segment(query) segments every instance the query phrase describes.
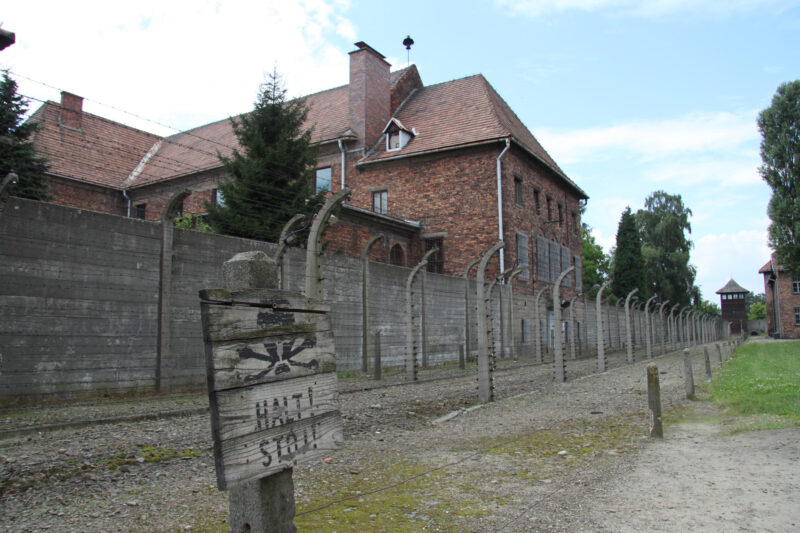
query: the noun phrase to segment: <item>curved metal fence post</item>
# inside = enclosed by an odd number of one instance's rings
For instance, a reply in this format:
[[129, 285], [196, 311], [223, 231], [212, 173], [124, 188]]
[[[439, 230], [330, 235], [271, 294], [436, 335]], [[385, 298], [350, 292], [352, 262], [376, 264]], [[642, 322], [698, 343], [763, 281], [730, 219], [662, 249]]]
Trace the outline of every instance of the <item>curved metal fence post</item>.
[[602, 294], [605, 288], [611, 284], [611, 281], [606, 281], [599, 289], [596, 296], [596, 309], [597, 331], [596, 335], [597, 347], [597, 364], [598, 372], [604, 372], [606, 368], [605, 341], [604, 336], [602, 314]]
[[674, 316], [676, 309], [681, 305], [676, 303], [671, 309], [669, 317], [670, 333], [670, 341], [673, 350], [677, 350], [677, 334], [676, 319]]
[[159, 297], [157, 329], [157, 346], [155, 370], [155, 389], [161, 392], [164, 388], [163, 380], [166, 362], [170, 354], [171, 340], [171, 329], [170, 325], [171, 309], [171, 285], [173, 257], [174, 219], [179, 215], [183, 200], [191, 194], [188, 188], [173, 194], [168, 201], [162, 212], [161, 218], [162, 234], [159, 285]]
[[306, 219], [306, 214], [297, 214], [292, 217], [284, 226], [278, 241], [278, 248], [274, 257], [275, 264], [280, 271], [280, 287], [283, 291], [288, 289], [288, 283], [286, 270], [286, 266], [284, 260], [285, 253], [288, 247], [294, 240], [294, 236], [290, 233], [292, 228], [301, 221]]
[[563, 280], [568, 274], [575, 270], [575, 266], [571, 266], [563, 271], [562, 271], [554, 283], [552, 293], [554, 312], [555, 331], [554, 332], [554, 377], [557, 382], [562, 382], [566, 381], [566, 364], [564, 356], [562, 326], [562, 315], [560, 295], [560, 287]]
[[469, 274], [470, 270], [480, 262], [480, 257], [467, 264], [463, 275], [465, 288], [465, 321], [464, 336], [465, 358], [469, 358], [472, 352], [471, 335], [471, 325], [472, 327], [470, 296], [470, 283]]
[[505, 246], [504, 241], [500, 241], [485, 252], [479, 263], [477, 274], [476, 287], [477, 318], [478, 324], [478, 366], [479, 400], [482, 404], [493, 400], [493, 387], [492, 378], [490, 370], [489, 357], [487, 313], [485, 305], [484, 294], [485, 274], [486, 268], [491, 257]]
[[[529, 267], [523, 266], [511, 269], [505, 279], [505, 281], [508, 287], [509, 297], [509, 314], [510, 348], [512, 357], [515, 361], [518, 359], [514, 333], [514, 306], [513, 279], [516, 277]], [[505, 357], [506, 353], [502, 355]]]
[[342, 202], [350, 196], [350, 189], [344, 189], [335, 193], [327, 199], [323, 206], [314, 218], [309, 236], [308, 237], [306, 255], [306, 264], [305, 295], [309, 298], [318, 302], [322, 302], [322, 288], [320, 270], [321, 241], [324, 230], [333, 210]]
[[639, 289], [635, 287], [626, 297], [624, 307], [625, 311], [627, 343], [627, 359], [629, 363], [633, 363], [635, 360], [633, 349], [633, 339], [631, 323], [630, 308], [630, 303], [631, 299]]
[[371, 237], [365, 245], [362, 251], [361, 257], [362, 267], [362, 372], [367, 373], [369, 369], [369, 338], [370, 334], [369, 323], [370, 306], [369, 305], [369, 255], [374, 244], [380, 240], [386, 241], [386, 236], [382, 232], [381, 234]]
[[574, 304], [580, 295], [582, 293], [577, 293], [571, 299], [569, 305], [569, 317], [568, 322], [569, 324], [568, 329], [570, 348], [570, 360], [577, 360], [577, 351], [576, 340], [577, 338], [575, 330], [575, 319]]
[[547, 285], [539, 290], [534, 300], [534, 316], [536, 336], [535, 353], [536, 357], [536, 361], [539, 365], [543, 363], [542, 345], [542, 334], [543, 334], [541, 325], [540, 308], [540, 297], [547, 288]]
[[657, 296], [651, 296], [647, 301], [644, 307], [645, 319], [645, 326], [646, 348], [646, 356], [648, 360], [653, 358], [652, 349], [652, 324], [650, 319], [650, 315], [649, 308], [650, 304]]
[[415, 342], [416, 330], [414, 326], [413, 301], [413, 294], [412, 287], [414, 279], [420, 270], [428, 264], [428, 258], [439, 249], [434, 247], [425, 254], [420, 261], [411, 271], [407, 279], [406, 286], [406, 372], [407, 381], [416, 381], [418, 378], [418, 369], [416, 353], [417, 346]]
[[662, 303], [660, 307], [659, 314], [661, 325], [661, 356], [665, 355], [666, 351], [666, 335], [667, 329], [664, 316], [664, 310], [665, 306], [670, 302], [667, 300]]

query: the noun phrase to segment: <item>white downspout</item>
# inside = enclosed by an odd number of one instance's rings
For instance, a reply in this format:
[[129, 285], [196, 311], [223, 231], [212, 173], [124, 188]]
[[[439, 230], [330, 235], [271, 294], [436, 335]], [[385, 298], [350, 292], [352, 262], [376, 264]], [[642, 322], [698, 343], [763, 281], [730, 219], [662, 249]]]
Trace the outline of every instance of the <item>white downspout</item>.
[[132, 201], [130, 197], [128, 196], [127, 191], [128, 190], [124, 189], [122, 191], [123, 196], [127, 201], [127, 217], [130, 218], [131, 214], [131, 207]]
[[338, 145], [341, 155], [341, 190], [345, 189], [345, 183], [346, 157], [345, 150], [341, 139], [338, 140]]
[[[498, 156], [496, 161], [497, 189], [497, 194], [498, 202], [497, 206], [498, 212], [498, 239], [504, 242], [503, 213], [502, 206], [503, 202], [502, 191], [502, 184], [501, 180], [502, 174], [502, 168], [501, 159], [510, 146], [510, 138], [505, 138], [505, 147]], [[501, 247], [499, 253], [500, 271], [501, 273], [505, 271], [504, 260], [504, 251]]]

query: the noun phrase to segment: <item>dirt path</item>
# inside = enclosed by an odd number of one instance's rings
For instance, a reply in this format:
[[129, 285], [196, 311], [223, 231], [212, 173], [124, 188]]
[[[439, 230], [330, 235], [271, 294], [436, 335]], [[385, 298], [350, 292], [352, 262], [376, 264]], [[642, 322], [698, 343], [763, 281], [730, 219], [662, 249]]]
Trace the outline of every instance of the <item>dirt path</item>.
[[694, 421], [670, 427], [664, 441], [650, 443], [643, 452], [631, 458], [617, 475], [592, 487], [596, 495], [588, 510], [589, 519], [604, 530], [626, 532], [659, 531], [681, 531], [728, 532], [733, 531], [774, 532], [797, 531], [800, 527], [800, 428], [742, 433], [730, 436], [721, 423], [704, 421], [720, 414], [707, 402], [696, 402]]

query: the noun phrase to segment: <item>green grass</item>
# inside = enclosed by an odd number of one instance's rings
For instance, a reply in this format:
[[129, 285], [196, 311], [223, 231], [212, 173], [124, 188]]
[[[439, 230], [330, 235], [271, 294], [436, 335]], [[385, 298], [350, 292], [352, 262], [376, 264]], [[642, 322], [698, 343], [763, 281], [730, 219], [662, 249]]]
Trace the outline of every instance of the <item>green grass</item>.
[[718, 378], [714, 380], [711, 389], [711, 398], [714, 403], [730, 412], [756, 418], [746, 423], [747, 429], [800, 426], [800, 342], [769, 342], [767, 343], [749, 343], [738, 348], [733, 357], [724, 367]]

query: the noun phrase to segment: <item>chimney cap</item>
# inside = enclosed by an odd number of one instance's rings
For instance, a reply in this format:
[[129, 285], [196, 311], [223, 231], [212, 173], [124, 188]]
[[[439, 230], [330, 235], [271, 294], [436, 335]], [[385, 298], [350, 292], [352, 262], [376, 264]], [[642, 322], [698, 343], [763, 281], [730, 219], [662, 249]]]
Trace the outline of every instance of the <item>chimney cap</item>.
[[351, 54], [356, 53], [360, 51], [365, 50], [370, 51], [381, 59], [385, 59], [385, 56], [367, 44], [363, 41], [360, 41], [353, 44], [358, 47], [358, 50], [355, 50], [349, 53]]

